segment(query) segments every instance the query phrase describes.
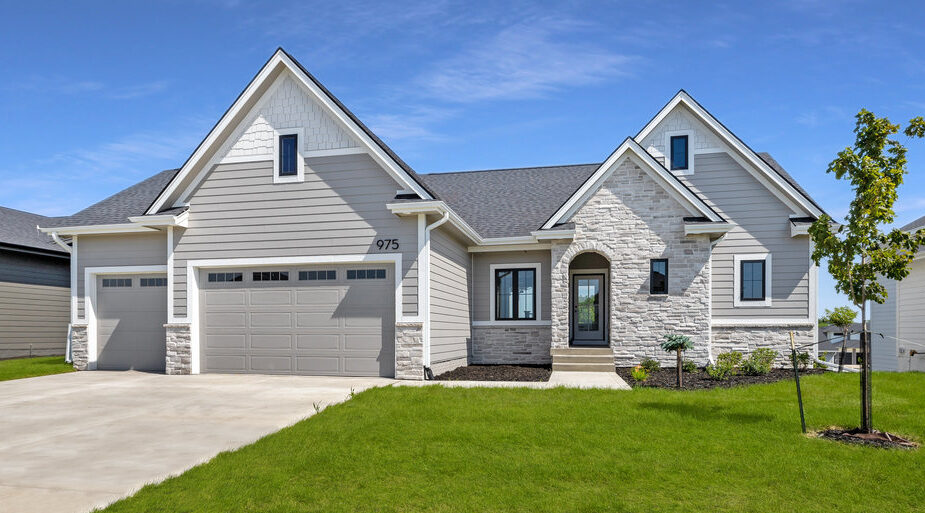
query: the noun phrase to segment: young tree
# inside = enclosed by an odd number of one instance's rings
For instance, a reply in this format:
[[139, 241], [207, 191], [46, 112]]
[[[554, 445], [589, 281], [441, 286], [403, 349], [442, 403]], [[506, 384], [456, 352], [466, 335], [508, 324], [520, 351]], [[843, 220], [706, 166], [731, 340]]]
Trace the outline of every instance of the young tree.
[[[897, 229], [884, 233], [879, 227], [894, 223], [895, 217], [893, 206], [897, 198], [897, 189], [906, 173], [906, 148], [892, 137], [902, 127], [863, 109], [856, 115], [855, 146], [843, 149], [826, 169], [837, 178], [849, 180], [855, 193], [844, 224], [839, 225], [826, 215], [822, 215], [809, 229], [814, 246], [812, 257], [817, 266], [823, 258], [828, 258], [828, 270], [836, 282], [836, 289], [848, 295], [853, 304], [861, 311], [862, 352], [863, 358], [861, 373], [861, 430], [869, 434], [873, 430], [871, 412], [871, 354], [866, 319], [866, 302], [870, 300], [882, 303], [886, 297], [885, 287], [877, 281], [878, 275], [899, 281], [909, 274], [908, 267], [919, 247], [925, 243], [925, 228], [912, 235]], [[904, 132], [908, 137], [922, 138], [925, 134], [925, 119], [919, 117], [911, 120]]]
[[846, 352], [846, 347], [849, 336], [850, 329], [853, 324], [857, 314], [854, 310], [846, 306], [837, 307], [833, 310], [826, 309], [825, 313], [821, 320], [827, 325], [831, 325], [841, 329], [843, 337], [842, 349], [839, 361], [838, 372], [842, 372], [844, 359]]
[[677, 358], [677, 387], [682, 388], [682, 352], [693, 347], [693, 343], [688, 336], [677, 334], [669, 334], [665, 336], [665, 341], [661, 343], [661, 348], [667, 352], [676, 352]]

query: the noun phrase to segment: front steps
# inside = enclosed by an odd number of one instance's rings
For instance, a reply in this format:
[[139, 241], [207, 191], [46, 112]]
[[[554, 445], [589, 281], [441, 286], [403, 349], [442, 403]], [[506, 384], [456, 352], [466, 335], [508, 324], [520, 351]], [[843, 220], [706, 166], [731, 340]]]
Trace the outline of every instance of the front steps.
[[614, 357], [611, 347], [569, 347], [569, 348], [551, 349], [552, 361], [552, 371], [603, 372], [615, 372]]

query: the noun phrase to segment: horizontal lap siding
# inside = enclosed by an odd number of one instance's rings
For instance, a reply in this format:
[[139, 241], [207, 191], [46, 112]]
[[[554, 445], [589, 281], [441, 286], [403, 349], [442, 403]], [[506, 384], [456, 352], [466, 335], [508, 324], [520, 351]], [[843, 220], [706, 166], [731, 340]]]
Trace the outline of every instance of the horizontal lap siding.
[[[682, 178], [728, 220], [737, 225], [714, 247], [712, 262], [713, 316], [717, 318], [807, 318], [809, 314], [810, 291], [809, 286], [809, 237], [791, 237], [788, 218], [792, 211], [726, 153], [709, 153], [695, 156], [695, 174]], [[772, 254], [771, 263], [772, 281], [771, 286], [772, 306], [768, 308], [734, 308], [734, 255], [766, 252]]]
[[0, 358], [18, 357], [33, 355], [64, 355], [70, 306], [70, 290], [66, 287], [0, 282]]
[[239, 258], [324, 256], [328, 255], [392, 253], [396, 251], [380, 251], [375, 244], [377, 239], [398, 239], [403, 261], [403, 312], [408, 315], [417, 315], [417, 218], [400, 218], [390, 213], [385, 205], [395, 197], [397, 183], [366, 154], [306, 158], [305, 182], [273, 184], [273, 163], [269, 161], [217, 165], [191, 197], [188, 229], [177, 231], [174, 259], [175, 313], [178, 317], [186, 317], [186, 268], [188, 260]]
[[431, 316], [431, 364], [468, 357], [468, 342], [471, 338], [469, 303], [469, 254], [465, 245], [448, 234], [442, 229], [438, 229], [431, 233], [431, 294], [430, 298]]
[[107, 267], [167, 265], [167, 250], [166, 233], [162, 231], [148, 233], [107, 235], [79, 235], [77, 243], [78, 250], [77, 261], [78, 266], [77, 281], [78, 317], [85, 319], [85, 285], [84, 280], [86, 267]]
[[[881, 370], [894, 371], [898, 370], [897, 343], [894, 337], [897, 337], [897, 281], [889, 279], [881, 278], [880, 283], [886, 288], [887, 296], [883, 305], [871, 301], [870, 324], [870, 332], [884, 334], [884, 338], [875, 335], [871, 340], [872, 364], [874, 370]], [[925, 309], [923, 309], [921, 315], [925, 315]]]
[[550, 298], [551, 282], [551, 274], [550, 267], [551, 255], [549, 250], [541, 250], [537, 251], [519, 251], [475, 253], [473, 271], [473, 321], [491, 321], [490, 307], [491, 301], [490, 294], [492, 277], [489, 267], [494, 264], [503, 264], [540, 263], [541, 267], [539, 272], [540, 288], [541, 320], [550, 320], [551, 302]]
[[[904, 340], [897, 343], [906, 349], [906, 354], [911, 350], [915, 350], [920, 354], [925, 352], [925, 260], [917, 260], [911, 266], [911, 273], [899, 283], [900, 291], [899, 297], [898, 328], [899, 333], [897, 337]], [[912, 365], [912, 370], [923, 370], [925, 356], [906, 357], [909, 362], [905, 365]]]
[[70, 283], [69, 264], [69, 258], [58, 258], [10, 251], [0, 250], [0, 282], [5, 282], [40, 285], [60, 287], [69, 287]]

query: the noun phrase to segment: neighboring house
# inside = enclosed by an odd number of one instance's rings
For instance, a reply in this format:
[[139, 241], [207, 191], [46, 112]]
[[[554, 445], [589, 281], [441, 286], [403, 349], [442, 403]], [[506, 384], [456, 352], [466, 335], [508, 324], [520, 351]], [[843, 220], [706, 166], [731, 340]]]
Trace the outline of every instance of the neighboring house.
[[0, 359], [26, 356], [61, 355], [65, 353], [69, 315], [70, 282], [69, 275], [69, 254], [47, 235], [38, 231], [37, 226], [48, 222], [49, 218], [17, 210], [0, 207]]
[[422, 380], [426, 368], [438, 373], [466, 364], [522, 363], [607, 369], [652, 357], [674, 362], [658, 345], [665, 333], [685, 333], [696, 343], [688, 355], [702, 364], [721, 351], [789, 347], [789, 331], [801, 345], [814, 342], [816, 334], [816, 268], [811, 264], [808, 226], [823, 211], [769, 155], [754, 152], [682, 90], [634, 137], [627, 137], [603, 162], [593, 164], [418, 175], [286, 52], [280, 49], [273, 55], [181, 168], [158, 174], [74, 215], [45, 223], [42, 230], [71, 240], [75, 364], [78, 368], [147, 369], [176, 373], [229, 372], [372, 375]]
[[[872, 333], [872, 365], [875, 370], [904, 371], [925, 371], [925, 250], [920, 249], [910, 267], [910, 273], [903, 281], [884, 280], [883, 284], [887, 290], [888, 297], [883, 304], [871, 303], [870, 326]], [[911, 232], [925, 227], [925, 215], [900, 229]]]
[[[818, 343], [818, 358], [837, 364], [841, 356], [843, 346], [844, 336], [841, 328], [830, 325], [819, 328]], [[847, 343], [845, 346], [845, 355], [843, 363], [847, 365], [857, 365], [859, 362], [859, 355], [861, 352], [860, 336], [861, 328], [861, 323], [853, 323], [850, 329]]]

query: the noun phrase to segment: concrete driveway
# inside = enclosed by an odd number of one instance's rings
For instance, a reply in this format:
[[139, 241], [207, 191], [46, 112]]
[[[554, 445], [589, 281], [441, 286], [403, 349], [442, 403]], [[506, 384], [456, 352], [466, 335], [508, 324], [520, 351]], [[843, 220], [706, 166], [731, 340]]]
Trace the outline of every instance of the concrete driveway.
[[0, 382], [0, 513], [27, 512], [84, 512], [130, 494], [145, 484], [161, 480], [214, 457], [218, 452], [243, 446], [315, 413], [314, 403], [328, 405], [348, 399], [351, 389], [357, 391], [394, 382], [384, 378], [345, 378], [239, 375], [171, 376], [133, 372], [94, 371]]

